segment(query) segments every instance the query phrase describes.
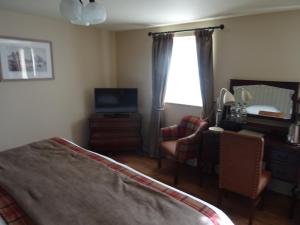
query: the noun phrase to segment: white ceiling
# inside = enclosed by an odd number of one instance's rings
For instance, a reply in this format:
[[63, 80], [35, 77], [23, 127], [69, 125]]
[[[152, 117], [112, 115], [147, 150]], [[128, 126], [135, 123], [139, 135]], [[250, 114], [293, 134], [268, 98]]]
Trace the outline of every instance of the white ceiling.
[[[104, 24], [96, 26], [113, 30], [125, 30], [150, 27], [168, 24], [182, 23], [196, 21], [212, 18], [256, 14], [296, 9], [300, 9], [300, 0], [102, 0], [107, 8], [108, 18]], [[29, 14], [45, 16], [62, 19], [59, 13], [59, 6], [60, 0], [0, 0], [0, 8]]]

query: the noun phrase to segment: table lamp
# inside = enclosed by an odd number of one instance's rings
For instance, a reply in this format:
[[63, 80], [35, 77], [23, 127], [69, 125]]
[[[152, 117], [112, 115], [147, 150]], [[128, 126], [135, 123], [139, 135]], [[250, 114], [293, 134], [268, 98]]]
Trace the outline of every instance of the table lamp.
[[241, 89], [241, 98], [243, 102], [243, 103], [247, 103], [248, 101], [252, 100], [253, 97], [252, 96], [250, 92], [244, 88], [242, 87], [238, 87], [234, 89], [234, 93], [235, 92], [240, 89]]
[[231, 105], [235, 103], [235, 98], [226, 88], [222, 88], [220, 91], [219, 97], [217, 99], [217, 104], [216, 117], [216, 121], [215, 126], [211, 127], [209, 127], [209, 130], [213, 131], [220, 132], [224, 131], [223, 128], [219, 127], [219, 126], [221, 119], [223, 111], [224, 106], [227, 105]]

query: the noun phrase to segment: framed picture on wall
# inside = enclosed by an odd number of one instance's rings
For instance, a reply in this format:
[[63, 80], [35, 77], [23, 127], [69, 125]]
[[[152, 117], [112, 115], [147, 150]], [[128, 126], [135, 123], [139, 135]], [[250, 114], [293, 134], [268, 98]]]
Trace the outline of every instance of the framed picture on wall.
[[12, 80], [31, 80], [50, 79], [54, 79], [53, 69], [52, 54], [52, 46], [51, 42], [47, 41], [34, 40], [17, 38], [3, 37], [0, 36], [0, 76], [1, 80], [5, 81]]

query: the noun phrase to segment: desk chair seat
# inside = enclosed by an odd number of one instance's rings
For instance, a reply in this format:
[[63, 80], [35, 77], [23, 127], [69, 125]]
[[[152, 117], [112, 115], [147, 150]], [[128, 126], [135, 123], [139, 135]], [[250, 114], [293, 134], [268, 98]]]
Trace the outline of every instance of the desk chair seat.
[[179, 170], [181, 165], [188, 160], [193, 159], [198, 157], [199, 152], [201, 144], [202, 134], [201, 136], [203, 130], [207, 129], [208, 125], [207, 121], [203, 120], [198, 117], [192, 116], [186, 116], [181, 120], [180, 124], [168, 127], [162, 128], [161, 131], [161, 139], [159, 151], [158, 167], [161, 168], [161, 160], [163, 152], [170, 156], [175, 160], [176, 164], [176, 168], [174, 180], [176, 186], [178, 182], [178, 178]]

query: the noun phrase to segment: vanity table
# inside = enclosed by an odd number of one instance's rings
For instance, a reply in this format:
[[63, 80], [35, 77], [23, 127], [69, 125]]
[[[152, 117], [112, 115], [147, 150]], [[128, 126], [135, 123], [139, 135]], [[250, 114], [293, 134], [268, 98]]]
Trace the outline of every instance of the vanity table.
[[[266, 134], [264, 137], [265, 147], [264, 160], [267, 164], [267, 169], [272, 172], [272, 177], [295, 185], [298, 184], [299, 177], [300, 173], [300, 146], [295, 146], [287, 143], [283, 137], [278, 136], [274, 135]], [[221, 133], [207, 130], [203, 132], [202, 150], [202, 159], [203, 161], [211, 163], [213, 167], [219, 163], [219, 159], [220, 137]], [[238, 132], [244, 128], [248, 128], [246, 123], [240, 126], [240, 130], [235, 129], [233, 130], [227, 127], [223, 126], [222, 128], [225, 130]]]

